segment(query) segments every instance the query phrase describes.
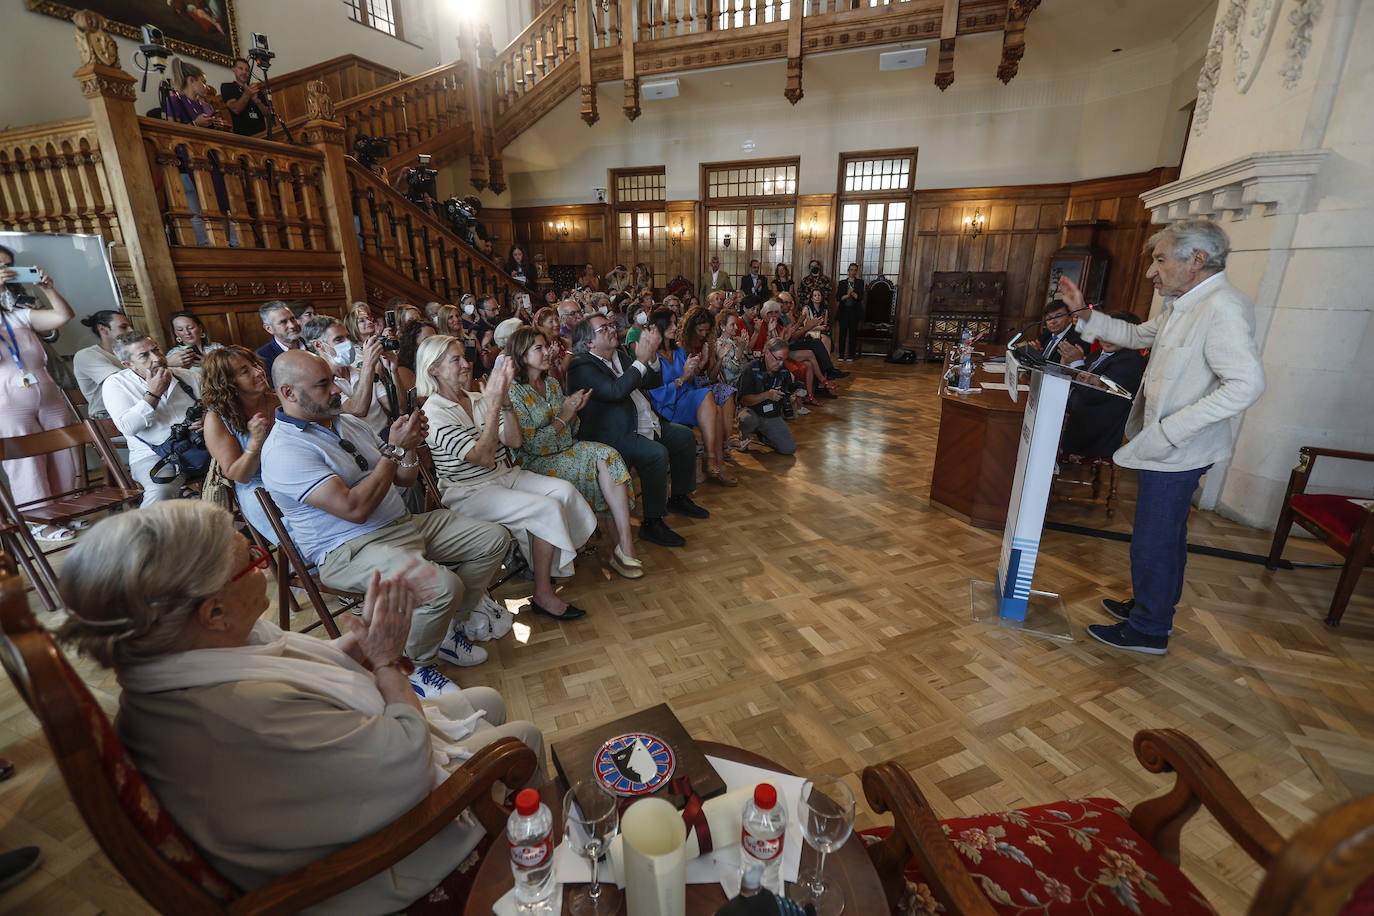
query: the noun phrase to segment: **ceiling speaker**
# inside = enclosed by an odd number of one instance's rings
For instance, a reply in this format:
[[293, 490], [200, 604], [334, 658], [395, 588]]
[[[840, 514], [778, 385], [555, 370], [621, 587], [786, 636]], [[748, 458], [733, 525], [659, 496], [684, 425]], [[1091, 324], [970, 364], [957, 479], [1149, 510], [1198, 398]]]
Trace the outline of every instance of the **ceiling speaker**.
[[884, 52], [879, 55], [879, 71], [910, 69], [924, 66], [927, 58], [927, 47], [916, 47]]
[[640, 89], [642, 99], [663, 99], [677, 97], [680, 93], [679, 79], [673, 79], [642, 83]]

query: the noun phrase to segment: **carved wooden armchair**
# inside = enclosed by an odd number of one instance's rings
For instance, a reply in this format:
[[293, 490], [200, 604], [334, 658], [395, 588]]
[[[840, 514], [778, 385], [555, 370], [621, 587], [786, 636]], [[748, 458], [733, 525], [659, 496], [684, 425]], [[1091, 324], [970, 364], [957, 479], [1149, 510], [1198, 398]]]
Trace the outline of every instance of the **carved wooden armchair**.
[[1291, 474], [1266, 566], [1271, 570], [1277, 568], [1292, 525], [1297, 523], [1344, 557], [1345, 563], [1324, 622], [1337, 628], [1363, 569], [1374, 559], [1374, 499], [1352, 495], [1309, 494], [1305, 491], [1318, 456], [1374, 463], [1374, 454], [1304, 446], [1299, 449], [1299, 459]]
[[1141, 802], [1129, 811], [1110, 798], [1078, 799], [998, 813], [939, 821], [909, 773], [893, 761], [864, 769], [862, 779], [867, 801], [876, 813], [893, 813], [894, 827], [865, 832], [869, 855], [880, 873], [892, 912], [912, 916], [937, 912], [974, 916], [1036, 911], [1055, 914], [1211, 913], [1215, 912], [1178, 867], [1181, 828], [1201, 805], [1267, 873], [1249, 912], [1253, 916], [1374, 913], [1374, 796], [1350, 802], [1319, 816], [1285, 841], [1197, 743], [1176, 729], [1138, 731], [1133, 742], [1138, 760], [1151, 773], [1176, 772], [1175, 784], [1166, 794]]
[[[509, 813], [492, 799], [492, 787], [498, 781], [511, 788], [525, 785], [538, 766], [533, 752], [513, 737], [481, 749], [419, 804], [369, 837], [247, 893], [233, 886], [209, 864], [157, 800], [124, 749], [108, 718], [48, 633], [31, 615], [21, 580], [14, 573], [8, 557], [0, 553], [0, 657], [15, 686], [41, 724], [71, 797], [103, 851], [128, 883], [161, 913], [292, 914], [337, 894], [390, 867], [432, 838], [464, 809], [472, 806], [491, 839], [503, 830]], [[475, 868], [464, 874], [457, 871], [442, 885], [451, 901], [477, 873]], [[425, 910], [421, 900], [410, 911]]]

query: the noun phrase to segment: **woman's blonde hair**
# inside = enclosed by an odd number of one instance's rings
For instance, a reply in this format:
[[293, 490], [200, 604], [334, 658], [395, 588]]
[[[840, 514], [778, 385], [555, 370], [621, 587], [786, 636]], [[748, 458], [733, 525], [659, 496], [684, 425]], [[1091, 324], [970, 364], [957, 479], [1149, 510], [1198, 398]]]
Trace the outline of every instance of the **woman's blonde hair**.
[[434, 320], [437, 328], [441, 334], [450, 334], [449, 319], [456, 314], [461, 320], [462, 312], [460, 308], [452, 304], [444, 304], [439, 307]]
[[430, 373], [431, 368], [445, 355], [449, 346], [455, 344], [462, 348], [462, 341], [450, 335], [438, 334], [423, 340], [416, 351], [415, 368], [415, 386], [417, 397], [426, 398], [438, 394], [438, 383]]
[[352, 303], [345, 317], [344, 323], [346, 330], [353, 341], [360, 344], [363, 342], [358, 330], [358, 313], [365, 310], [371, 320], [372, 318], [375, 326], [376, 320], [375, 315], [370, 304], [360, 300]]
[[179, 92], [184, 90], [187, 80], [194, 78], [205, 79], [205, 73], [200, 67], [185, 61], [179, 57], [174, 57], [170, 66], [172, 84]]
[[107, 667], [129, 667], [178, 651], [188, 622], [199, 605], [223, 589], [238, 566], [242, 537], [234, 529], [232, 515], [224, 509], [202, 500], [169, 500], [140, 509], [106, 517], [79, 539], [63, 567], [58, 589], [69, 616], [57, 632], [58, 639]]
[[780, 314], [782, 310], [780, 302], [776, 299], [769, 299], [762, 307], [760, 311], [760, 316], [765, 317], [771, 314]]

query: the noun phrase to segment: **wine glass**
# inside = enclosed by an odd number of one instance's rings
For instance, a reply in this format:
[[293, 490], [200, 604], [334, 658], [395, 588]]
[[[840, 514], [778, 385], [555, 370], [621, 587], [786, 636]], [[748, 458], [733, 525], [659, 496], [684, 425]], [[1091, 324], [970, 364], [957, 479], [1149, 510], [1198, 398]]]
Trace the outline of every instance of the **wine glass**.
[[616, 912], [620, 902], [620, 893], [614, 885], [602, 887], [599, 882], [599, 863], [619, 829], [618, 801], [595, 780], [588, 779], [574, 783], [563, 799], [563, 810], [565, 837], [569, 846], [575, 853], [588, 859], [591, 867], [591, 883], [584, 891], [575, 893], [569, 902], [569, 911], [576, 916], [602, 916]]
[[797, 814], [804, 839], [818, 853], [819, 859], [815, 870], [801, 873], [789, 896], [800, 905], [813, 904], [817, 916], [836, 916], [844, 910], [845, 900], [842, 886], [824, 881], [823, 871], [827, 854], [841, 847], [852, 833], [855, 811], [855, 797], [848, 785], [836, 776], [818, 775], [806, 780], [801, 791]]

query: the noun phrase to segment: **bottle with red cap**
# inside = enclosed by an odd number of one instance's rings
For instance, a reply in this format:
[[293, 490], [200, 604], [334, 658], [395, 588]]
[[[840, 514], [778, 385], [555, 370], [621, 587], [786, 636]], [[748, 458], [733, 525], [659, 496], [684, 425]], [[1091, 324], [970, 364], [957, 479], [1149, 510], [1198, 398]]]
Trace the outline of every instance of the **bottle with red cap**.
[[527, 788], [517, 793], [514, 810], [508, 821], [507, 830], [514, 883], [516, 909], [517, 913], [553, 913], [551, 898], [554, 889], [552, 819], [551, 811], [541, 800], [537, 790]]
[[[784, 894], [781, 867], [787, 817], [785, 806], [778, 797], [776, 788], [767, 782], [756, 785], [753, 797], [745, 806], [742, 822], [740, 864], [741, 887], [765, 887], [780, 897]], [[761, 875], [755, 870], [761, 868]]]

